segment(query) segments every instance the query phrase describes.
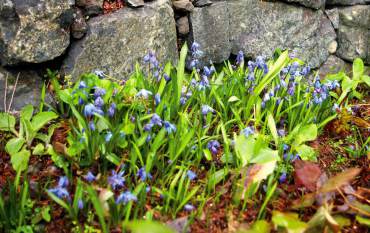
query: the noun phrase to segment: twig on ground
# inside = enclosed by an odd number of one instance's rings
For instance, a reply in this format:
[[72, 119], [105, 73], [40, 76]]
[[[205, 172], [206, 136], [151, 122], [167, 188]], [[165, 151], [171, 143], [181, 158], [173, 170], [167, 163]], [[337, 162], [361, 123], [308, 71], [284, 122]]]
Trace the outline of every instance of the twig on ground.
[[19, 72], [16, 78], [16, 81], [14, 86], [12, 94], [8, 108], [8, 112], [9, 112], [12, 104], [16, 88], [17, 88], [17, 85], [20, 73]]

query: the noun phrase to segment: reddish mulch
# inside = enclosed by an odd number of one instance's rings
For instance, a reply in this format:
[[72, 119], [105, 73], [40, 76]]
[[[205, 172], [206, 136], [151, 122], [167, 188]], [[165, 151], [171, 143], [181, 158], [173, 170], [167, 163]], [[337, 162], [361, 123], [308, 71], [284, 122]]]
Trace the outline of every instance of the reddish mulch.
[[125, 0], [104, 0], [103, 7], [104, 14], [108, 14], [120, 9], [124, 7], [125, 6], [124, 1]]

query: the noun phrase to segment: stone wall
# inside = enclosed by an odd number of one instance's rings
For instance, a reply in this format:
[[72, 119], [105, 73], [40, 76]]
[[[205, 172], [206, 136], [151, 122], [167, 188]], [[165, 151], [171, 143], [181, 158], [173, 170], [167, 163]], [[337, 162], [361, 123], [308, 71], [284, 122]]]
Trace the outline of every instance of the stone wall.
[[[137, 0], [116, 0], [117, 6], [125, 5], [123, 8], [108, 14], [103, 14], [104, 0], [0, 0], [0, 100], [5, 96], [5, 84], [7, 80], [8, 104], [18, 76], [18, 87], [14, 94], [13, 109], [18, 109], [28, 103], [38, 104], [42, 81], [46, 68], [58, 69], [62, 75], [71, 75], [74, 80], [82, 73], [100, 70], [119, 78], [125, 78], [136, 62], [142, 62], [142, 57], [149, 51], [155, 51], [160, 61], [170, 60], [176, 63], [178, 55], [178, 50], [182, 43], [197, 41], [204, 51], [200, 64], [205, 65], [211, 62], [219, 63], [242, 50], [247, 57], [253, 58], [258, 55], [271, 56], [276, 48], [287, 49], [324, 74], [353, 61], [357, 57], [363, 58], [366, 64], [370, 64], [370, 0], [283, 0], [279, 1], [243, 0], [155, 0], [151, 1]], [[1, 100], [0, 110], [4, 110], [4, 104]]]

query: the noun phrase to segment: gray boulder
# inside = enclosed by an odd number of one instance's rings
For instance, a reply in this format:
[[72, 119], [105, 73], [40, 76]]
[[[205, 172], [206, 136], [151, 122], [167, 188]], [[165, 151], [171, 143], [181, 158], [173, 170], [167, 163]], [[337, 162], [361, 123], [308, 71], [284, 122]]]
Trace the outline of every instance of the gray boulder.
[[168, 60], [175, 62], [177, 59], [176, 29], [173, 11], [170, 4], [167, 0], [159, 0], [150, 3], [146, 3], [144, 7], [136, 9], [124, 8], [113, 13], [93, 18], [88, 21], [88, 31], [83, 39], [73, 44], [63, 64], [63, 70], [65, 75], [71, 75], [75, 79], [83, 73], [90, 72], [96, 69], [102, 70], [108, 74], [120, 78], [132, 71], [136, 62], [141, 62], [143, 58], [150, 50], [155, 51], [160, 62], [164, 62]]
[[343, 59], [348, 61], [352, 61], [358, 57], [363, 59], [365, 63], [370, 64], [370, 5], [358, 5], [349, 7], [339, 8], [339, 18], [338, 41], [338, 48], [337, 55]]
[[35, 0], [29, 0], [25, 1], [17, 0], [0, 0], [0, 59], [2, 64], [9, 65], [26, 62], [33, 63], [39, 63], [47, 61], [59, 56], [63, 53], [68, 46], [70, 37], [69, 32], [69, 27], [73, 19], [73, 12], [70, 6], [70, 0], [47, 0], [43, 1]]
[[[10, 110], [13, 111], [19, 111], [24, 105], [31, 104], [37, 107], [39, 106], [41, 94], [43, 83], [42, 77], [35, 71], [13, 70], [6, 70], [0, 67], [0, 111], [5, 111], [4, 101], [6, 101], [7, 110], [9, 107], [13, 91], [16, 81], [18, 75], [19, 75], [18, 82], [16, 86], [14, 95]], [[47, 95], [45, 100], [48, 104], [52, 101], [49, 95]], [[5, 94], [6, 80], [7, 79], [7, 91]]]
[[203, 53], [202, 57], [199, 59], [200, 63], [199, 65], [202, 66], [206, 65], [210, 63], [210, 61], [217, 63], [223, 62], [229, 58], [231, 50], [230, 36], [229, 34], [230, 30], [228, 8], [228, 2], [215, 2], [211, 5], [207, 7], [199, 8], [195, 8], [190, 15], [190, 28], [192, 28], [192, 33], [191, 40], [196, 42], [200, 44], [201, 49]]
[[330, 56], [329, 56], [327, 60], [319, 69], [319, 75], [322, 77], [324, 77], [329, 74], [333, 74], [337, 73], [342, 70], [347, 72], [350, 71], [351, 67], [351, 65], [347, 63], [343, 60], [336, 56], [332, 55]]
[[370, 3], [370, 0], [326, 0], [326, 4], [329, 5], [348, 5], [365, 4]]
[[284, 0], [287, 2], [291, 2], [298, 3], [304, 6], [312, 8], [317, 9], [323, 8], [325, 5], [325, 0]]
[[299, 7], [284, 3], [276, 2], [264, 2], [252, 0], [235, 0], [231, 1], [214, 2], [211, 6], [203, 8], [196, 8], [190, 15], [190, 19], [192, 27], [192, 40], [198, 42], [205, 51], [202, 61], [207, 61], [211, 60], [216, 62], [227, 59], [230, 52], [236, 55], [241, 49], [246, 56], [254, 58], [259, 55], [270, 57], [276, 48], [293, 50], [295, 55], [301, 58], [314, 68], [318, 67], [326, 60], [329, 55], [329, 50], [336, 39], [336, 35], [333, 27], [330, 21], [321, 10], [314, 11], [303, 7]]
[[334, 29], [338, 29], [339, 27], [339, 13], [338, 8], [331, 8], [333, 9], [329, 9], [325, 10], [325, 13], [330, 20], [334, 28]]

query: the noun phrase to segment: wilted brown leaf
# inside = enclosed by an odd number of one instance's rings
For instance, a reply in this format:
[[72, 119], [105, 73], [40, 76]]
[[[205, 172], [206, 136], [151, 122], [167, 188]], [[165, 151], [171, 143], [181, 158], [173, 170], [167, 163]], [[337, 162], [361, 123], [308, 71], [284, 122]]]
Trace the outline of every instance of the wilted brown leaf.
[[296, 160], [294, 163], [295, 172], [294, 173], [294, 177], [295, 185], [299, 187], [304, 187], [308, 189], [308, 190], [312, 192], [316, 191], [316, 185], [319, 178], [322, 173], [321, 169], [320, 168], [317, 164], [312, 162], [300, 160]]
[[361, 169], [357, 168], [350, 168], [352, 169], [347, 169], [347, 170], [333, 177], [329, 178], [329, 179], [318, 191], [324, 193], [333, 191], [342, 186], [347, 184], [352, 180], [360, 173]]

